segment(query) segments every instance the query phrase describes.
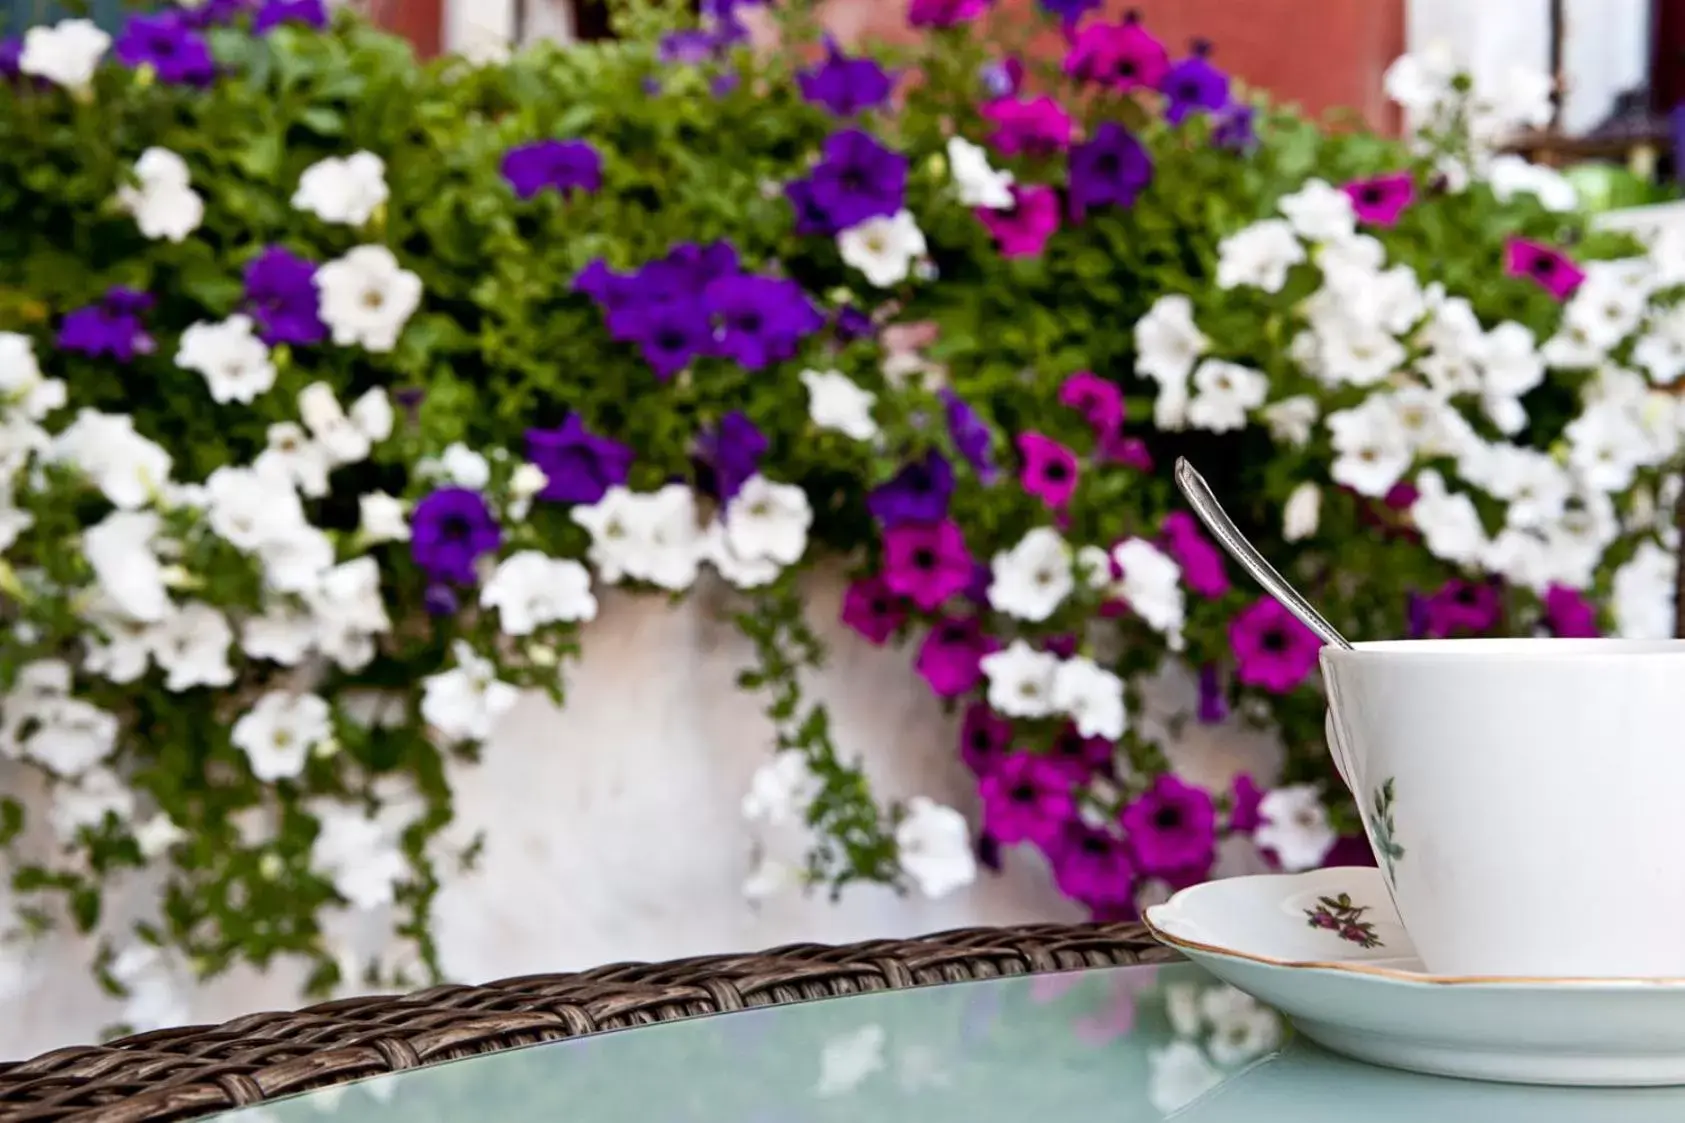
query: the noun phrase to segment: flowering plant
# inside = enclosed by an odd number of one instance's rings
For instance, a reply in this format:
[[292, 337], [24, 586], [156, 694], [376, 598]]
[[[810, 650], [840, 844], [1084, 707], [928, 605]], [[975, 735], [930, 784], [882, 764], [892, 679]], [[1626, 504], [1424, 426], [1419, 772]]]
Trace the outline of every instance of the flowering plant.
[[[999, 846], [1039, 847], [1064, 892], [1104, 916], [1131, 914], [1145, 895], [1209, 876], [1221, 841], [1234, 838], [1288, 869], [1320, 864], [1358, 822], [1325, 763], [1314, 639], [1256, 591], [1233, 584], [1218, 552], [1178, 506], [1160, 468], [1185, 452], [1213, 479], [1253, 538], [1351, 635], [1454, 635], [1504, 630], [1671, 632], [1680, 415], [1667, 388], [1685, 368], [1679, 256], [1586, 231], [1560, 178], [1490, 149], [1504, 125], [1537, 118], [1549, 87], [1472, 88], [1447, 58], [1401, 59], [1388, 85], [1420, 124], [1407, 142], [1335, 132], [1243, 97], [1203, 45], [1176, 59], [1142, 24], [1043, 0], [1061, 40], [1050, 67], [1033, 28], [990, 27], [984, 0], [915, 0], [909, 18], [929, 33], [910, 57], [856, 55], [824, 42], [802, 12], [776, 12], [788, 51], [745, 50], [742, 4], [713, 0], [699, 24], [593, 49], [536, 48], [501, 64], [415, 63], [403, 46], [310, 0], [215, 0], [131, 18], [115, 42], [83, 20], [32, 29], [6, 53], [0, 116], [9, 224], [0, 253], [0, 580], [10, 641], [0, 648], [0, 751], [50, 787], [46, 843], [25, 834], [22, 801], [0, 797], [0, 836], [15, 860], [6, 924], [20, 939], [63, 916], [106, 941], [99, 969], [138, 1029], [175, 1020], [180, 979], [285, 956], [311, 960], [314, 988], [405, 983], [436, 972], [429, 902], [476, 848], [453, 834], [443, 763], [482, 744], [525, 688], [557, 697], [606, 584], [680, 594], [707, 580], [734, 588], [757, 659], [740, 681], [766, 699], [778, 745], [743, 801], [758, 857], [746, 890], [883, 881], [937, 896], [967, 883]], [[979, 776], [982, 823], [921, 797], [883, 804], [798, 681], [822, 655], [799, 595], [802, 570], [827, 555], [856, 567], [843, 618], [867, 643], [904, 643], [933, 692], [965, 712], [959, 752]], [[1289, 747], [1280, 784], [1210, 792], [1174, 775], [1163, 752], [1177, 726], [1142, 710], [1142, 686], [1169, 662], [1196, 670], [1201, 721], [1237, 708]], [[103, 909], [108, 885], [147, 866], [163, 877], [157, 904], [134, 924]], [[399, 940], [373, 957], [348, 953], [342, 918], [390, 906]]]

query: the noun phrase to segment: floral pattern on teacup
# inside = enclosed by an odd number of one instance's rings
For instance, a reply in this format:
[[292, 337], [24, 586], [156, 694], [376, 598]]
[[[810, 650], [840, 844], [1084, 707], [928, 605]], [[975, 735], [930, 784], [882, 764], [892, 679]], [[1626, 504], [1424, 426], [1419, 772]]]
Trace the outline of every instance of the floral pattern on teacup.
[[1394, 779], [1389, 776], [1373, 794], [1371, 813], [1372, 821], [1370, 825], [1374, 848], [1385, 867], [1389, 884], [1396, 887], [1395, 863], [1405, 856], [1405, 850], [1396, 840], [1393, 810], [1395, 796]]
[[1356, 905], [1346, 892], [1333, 896], [1320, 897], [1315, 907], [1302, 910], [1306, 916], [1310, 927], [1330, 931], [1340, 938], [1365, 949], [1371, 949], [1384, 946], [1372, 922], [1361, 919], [1370, 907]]

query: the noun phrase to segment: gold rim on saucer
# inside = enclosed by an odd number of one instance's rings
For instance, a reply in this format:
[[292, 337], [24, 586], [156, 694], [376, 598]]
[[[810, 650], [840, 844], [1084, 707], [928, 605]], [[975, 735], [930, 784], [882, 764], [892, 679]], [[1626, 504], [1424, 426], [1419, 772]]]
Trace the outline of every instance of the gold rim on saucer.
[[1150, 934], [1161, 943], [1179, 950], [1190, 950], [1282, 968], [1313, 969], [1380, 977], [1402, 982], [1440, 986], [1477, 985], [1499, 985], [1648, 986], [1652, 987], [1685, 986], [1685, 977], [1542, 977], [1520, 976], [1449, 976], [1424, 974], [1358, 962], [1288, 960], [1254, 954], [1203, 943], [1170, 934], [1151, 921], [1149, 909], [1142, 913], [1142, 922]]

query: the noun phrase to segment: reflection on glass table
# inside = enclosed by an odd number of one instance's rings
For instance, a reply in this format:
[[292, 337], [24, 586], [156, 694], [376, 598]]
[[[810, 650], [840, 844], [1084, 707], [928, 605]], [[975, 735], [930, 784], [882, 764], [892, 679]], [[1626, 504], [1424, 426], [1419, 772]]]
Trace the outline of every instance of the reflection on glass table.
[[986, 1123], [1044, 1118], [1142, 1123], [1173, 1118], [1180, 1123], [1422, 1123], [1505, 1123], [1678, 1123], [1685, 1118], [1685, 1089], [1536, 1088], [1411, 1075], [1338, 1058], [1294, 1036], [1280, 1016], [1191, 965], [1122, 968], [993, 980], [864, 995], [674, 1022], [502, 1052], [368, 1080], [217, 1117], [220, 1123], [460, 1123], [588, 1123], [623, 1119], [651, 1123], [837, 1123], [855, 1120]]

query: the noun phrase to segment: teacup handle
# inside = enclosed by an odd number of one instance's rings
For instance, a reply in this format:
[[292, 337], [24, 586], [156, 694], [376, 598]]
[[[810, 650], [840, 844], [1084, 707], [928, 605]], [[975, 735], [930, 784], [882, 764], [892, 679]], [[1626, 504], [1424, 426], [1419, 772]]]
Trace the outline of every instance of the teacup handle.
[[1341, 778], [1348, 788], [1359, 800], [1361, 805], [1362, 797], [1357, 780], [1357, 770], [1349, 752], [1341, 736], [1331, 708], [1325, 711], [1325, 736], [1330, 754]]

